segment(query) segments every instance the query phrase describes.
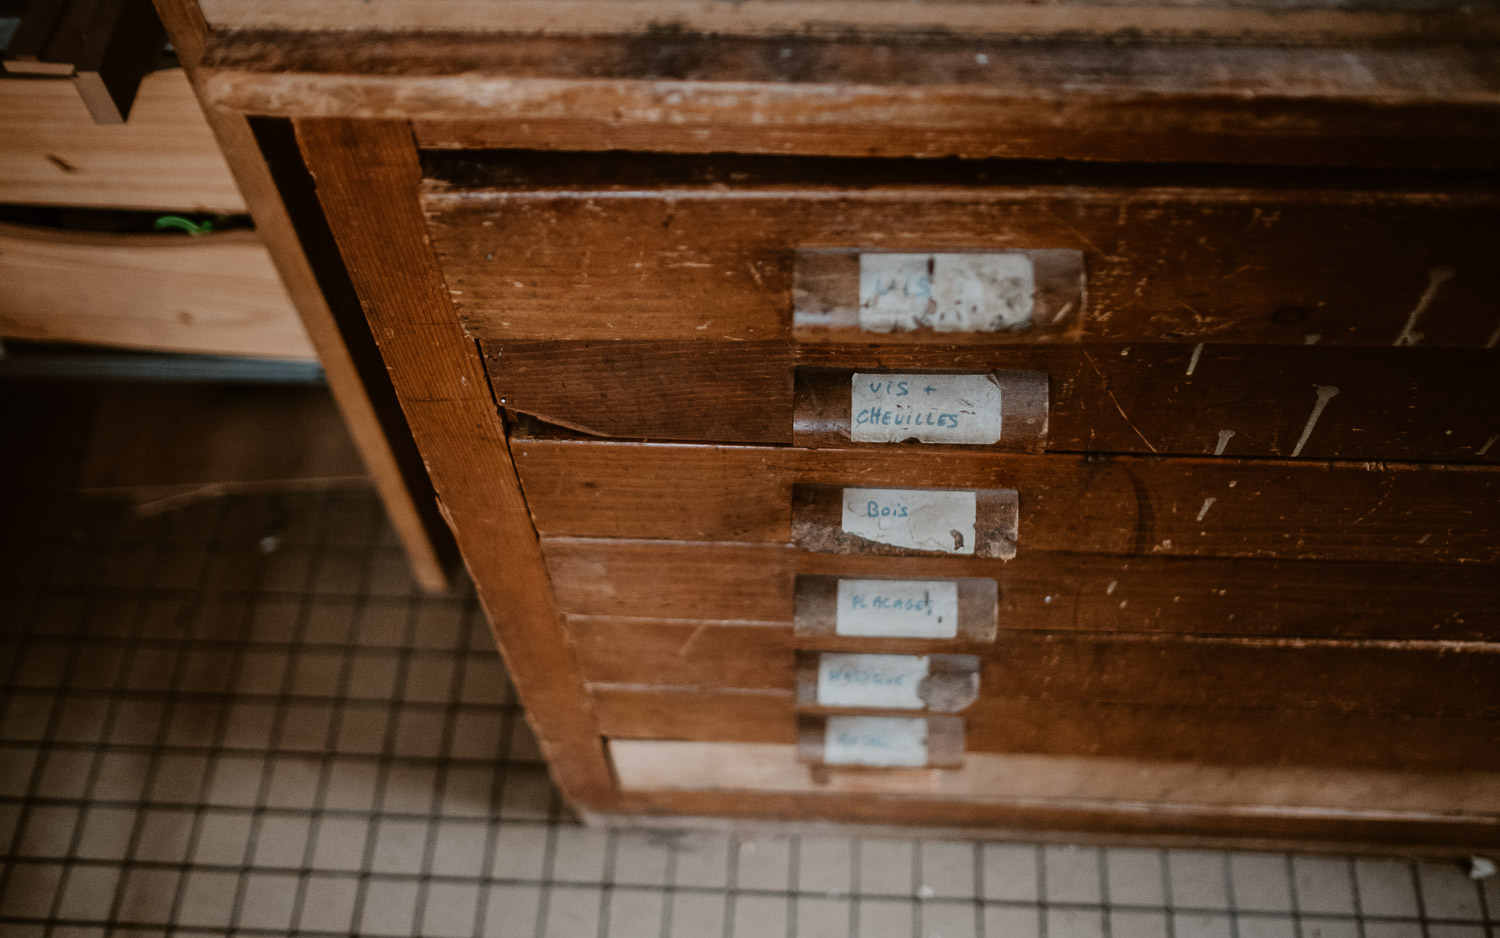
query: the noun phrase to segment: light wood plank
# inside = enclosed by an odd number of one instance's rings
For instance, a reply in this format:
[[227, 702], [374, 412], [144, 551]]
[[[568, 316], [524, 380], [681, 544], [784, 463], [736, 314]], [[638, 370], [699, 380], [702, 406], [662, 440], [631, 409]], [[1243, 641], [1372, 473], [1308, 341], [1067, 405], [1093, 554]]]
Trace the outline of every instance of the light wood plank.
[[[1214, 766], [1122, 759], [969, 753], [961, 769], [943, 771], [935, 777], [934, 793], [948, 799], [1079, 807], [1151, 802], [1160, 810], [1208, 806], [1291, 814], [1300, 811], [1371, 819], [1437, 817], [1453, 812], [1495, 820], [1500, 802], [1500, 773], [1444, 773]], [[623, 789], [788, 792], [869, 791], [874, 785], [867, 772], [819, 776], [812, 767], [796, 761], [793, 744], [775, 744], [610, 740], [609, 753]]]
[[0, 336], [30, 340], [74, 342], [173, 352], [312, 359], [315, 352], [263, 244], [252, 231], [232, 231], [201, 236], [159, 235], [83, 234], [0, 224], [0, 281], [9, 285], [0, 294]]
[[34, 78], [0, 78], [0, 202], [179, 211], [244, 212], [247, 208], [183, 70], [171, 69], [149, 73], [142, 82], [127, 124], [106, 126], [96, 125], [71, 81]]

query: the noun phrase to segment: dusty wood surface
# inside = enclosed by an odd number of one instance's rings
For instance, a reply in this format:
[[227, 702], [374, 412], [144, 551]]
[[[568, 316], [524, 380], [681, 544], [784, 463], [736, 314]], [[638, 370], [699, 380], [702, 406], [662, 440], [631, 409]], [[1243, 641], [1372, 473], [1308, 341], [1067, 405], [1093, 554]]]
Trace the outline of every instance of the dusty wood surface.
[[[1070, 249], [1084, 252], [1086, 308], [1073, 338], [1092, 341], [1236, 344], [1493, 347], [1499, 325], [1490, 300], [1500, 289], [1500, 249], [1484, 235], [1500, 220], [1500, 191], [1479, 177], [1445, 181], [1378, 174], [1181, 171], [1159, 168], [817, 159], [628, 157], [603, 162], [591, 155], [516, 154], [508, 156], [431, 158], [423, 203], [456, 306], [474, 336], [490, 341], [630, 338], [769, 341], [789, 336], [795, 253], [810, 249], [910, 252]], [[799, 329], [798, 341], [849, 340], [844, 330]], [[876, 336], [889, 344], [911, 333]]]
[[[1158, 705], [992, 699], [984, 696], [963, 714], [969, 753], [1031, 753], [1058, 756], [1163, 760], [1238, 767], [1309, 766], [1435, 772], [1500, 771], [1500, 761], [1486, 741], [1494, 737], [1497, 722], [1486, 718], [1396, 716], [1392, 715], [1216, 707], [1185, 709]], [[613, 738], [710, 742], [791, 743], [796, 739], [796, 710], [791, 693], [756, 693], [602, 685], [592, 689], [603, 732]]]
[[0, 78], [0, 202], [182, 211], [244, 212], [247, 208], [183, 71], [174, 69], [154, 72], [144, 77], [128, 123], [121, 126], [96, 126], [71, 83], [49, 79]]
[[[319, 212], [300, 158], [283, 162], [280, 180], [269, 164], [261, 143], [246, 117], [211, 106], [195, 113], [210, 131], [209, 145], [232, 173], [232, 183], [246, 194], [237, 205], [247, 206], [315, 349], [344, 420], [375, 483], [420, 585], [427, 590], [445, 590], [456, 550], [434, 504], [432, 487], [377, 354], [362, 360], [355, 350], [374, 348], [369, 331], [338, 260], [337, 250]], [[202, 80], [198, 66], [208, 29], [194, 0], [157, 0], [157, 10], [180, 61], [194, 80]], [[146, 94], [154, 76], [148, 76], [129, 129], [145, 116]], [[289, 184], [288, 175], [301, 185], [288, 206], [279, 187]], [[195, 89], [181, 81], [180, 91], [191, 99]], [[282, 148], [296, 153], [294, 141]], [[283, 137], [290, 135], [289, 127], [281, 127]]]
[[[1061, 554], [1039, 555], [1024, 551], [1010, 562], [958, 557], [904, 558], [898, 562], [901, 578], [985, 577], [997, 581], [999, 634], [1015, 631], [1066, 631], [1401, 641], [1493, 641], [1500, 632], [1500, 583], [1487, 566], [1315, 563], [1271, 560]], [[794, 592], [797, 575], [878, 577], [898, 575], [887, 557], [804, 553], [783, 545], [715, 544], [628, 540], [551, 538], [543, 544], [561, 607], [570, 615], [704, 621], [733, 619], [769, 625], [764, 641], [794, 622]], [[872, 640], [858, 639], [832, 647], [861, 648]], [[820, 635], [820, 646], [833, 640]]]
[[[870, 2], [866, 0], [751, 0], [730, 6], [686, 0], [509, 0], [503, 27], [521, 33], [609, 33], [678, 35], [698, 31], [722, 34], [915, 33], [998, 34], [1008, 36], [1184, 36], [1227, 39], [1274, 38], [1282, 40], [1430, 38], [1443, 35], [1472, 36], [1494, 22], [1488, 11], [1448, 0], [1352, 7], [1332, 0], [1316, 0], [1290, 8], [1278, 4], [1155, 0], [1068, 3], [989, 0], [982, 2]], [[379, 0], [353, 5], [305, 0], [201, 0], [210, 24], [223, 28], [438, 30], [488, 32], [497, 28], [492, 2], [481, 0]]]
[[297, 135], [322, 203], [419, 446], [432, 469], [433, 482], [486, 609], [514, 681], [560, 788], [569, 798], [583, 804], [608, 804], [614, 788], [598, 737], [596, 723], [547, 581], [539, 546], [514, 475], [503, 426], [490, 396], [477, 349], [465, 338], [450, 303], [414, 197], [420, 175], [411, 133], [405, 124], [344, 121], [298, 122]]
[[253, 232], [221, 232], [202, 236], [87, 234], [0, 224], [0, 280], [8, 285], [0, 294], [0, 336], [54, 342], [76, 342], [160, 351], [312, 359], [314, 351], [263, 244]]
[[543, 535], [785, 543], [793, 539], [793, 485], [907, 489], [1013, 489], [1020, 493], [1018, 554], [1051, 552], [1427, 563], [1500, 562], [1493, 531], [1500, 518], [1500, 476], [1493, 469], [1409, 464], [1315, 463], [1197, 459], [1167, 460], [931, 452], [905, 453], [898, 462], [861, 450], [734, 447], [520, 439], [513, 445], [532, 517]]
[[[1003, 38], [922, 37], [756, 38], [658, 31], [644, 35], [556, 37], [336, 31], [317, 33], [309, 22], [285, 31], [226, 33], [211, 51], [215, 74], [206, 88], [213, 101], [252, 114], [417, 119], [419, 142], [427, 147], [819, 153], [850, 156], [944, 155], [1302, 164], [1493, 166], [1497, 79], [1483, 25], [1467, 19], [1452, 46], [1439, 34], [1385, 48], [1355, 42], [1334, 48], [1079, 41], [1036, 43]], [[357, 27], [374, 26], [361, 8]]]
[[[848, 376], [854, 372], [979, 373], [992, 370], [1033, 369], [1047, 377], [1046, 448], [1052, 452], [1297, 457], [1308, 459], [1371, 459], [1485, 463], [1500, 460], [1493, 401], [1500, 397], [1500, 379], [1489, 350], [1412, 348], [1354, 349], [1319, 345], [1269, 346], [1164, 343], [1016, 346], [908, 345], [599, 340], [551, 341], [485, 341], [487, 374], [506, 408], [591, 435], [660, 440], [847, 445], [851, 415]], [[1339, 389], [1319, 410], [1312, 434], [1302, 435], [1328, 388]], [[910, 446], [864, 443], [875, 449], [902, 450]], [[912, 444], [924, 450], [944, 444]]]

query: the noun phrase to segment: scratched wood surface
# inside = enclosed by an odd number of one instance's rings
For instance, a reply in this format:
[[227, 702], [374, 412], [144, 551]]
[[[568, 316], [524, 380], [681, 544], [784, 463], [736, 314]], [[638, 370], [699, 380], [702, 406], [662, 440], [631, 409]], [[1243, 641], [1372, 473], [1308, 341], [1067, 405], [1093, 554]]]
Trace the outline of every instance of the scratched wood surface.
[[1492, 534], [1500, 520], [1500, 474], [1492, 469], [1412, 464], [1322, 463], [1196, 459], [1093, 458], [918, 451], [892, 459], [865, 450], [729, 447], [514, 438], [512, 444], [533, 521], [542, 535], [787, 543], [793, 535], [793, 485], [953, 489], [1013, 489], [1020, 493], [1018, 553], [1045, 552], [1431, 563], [1500, 563], [1500, 546]]
[[[464, 35], [440, 31], [439, 7], [423, 3], [430, 19], [414, 32], [382, 30], [362, 4], [358, 22], [320, 31], [315, 21], [218, 32], [206, 92], [217, 105], [257, 114], [412, 119], [422, 147], [625, 151], [812, 153], [849, 156], [944, 156], [1338, 165], [1495, 166], [1497, 76], [1485, 51], [1494, 47], [1496, 16], [1486, 7], [1470, 7], [1441, 28], [1429, 17], [1418, 34], [1386, 44], [1351, 37], [1319, 48], [1282, 36], [1273, 43], [1140, 42], [1143, 22], [1134, 16], [1132, 42], [1102, 42], [1082, 37], [1033, 43], [1016, 35], [1029, 4], [1010, 6], [1004, 19], [1005, 38], [948, 23], [935, 33], [891, 38], [848, 34], [751, 36], [656, 29], [643, 35], [578, 35], [577, 27], [591, 17], [570, 18], [569, 35]], [[1289, 23], [1298, 13], [1281, 9], [1277, 20]]]
[[[1500, 760], [1491, 744], [1498, 726], [1494, 719], [1237, 708], [1219, 705], [1183, 708], [1162, 705], [997, 698], [984, 696], [963, 714], [969, 753], [1015, 753], [1170, 761], [1226, 766], [1310, 766], [1443, 772], [1492, 772], [1500, 770]], [[591, 688], [602, 731], [610, 738], [756, 743], [793, 743], [796, 737], [796, 703], [791, 693], [760, 693], [603, 685]]]
[[[1011, 562], [956, 557], [900, 558], [815, 554], [773, 544], [716, 544], [588, 538], [550, 538], [543, 541], [548, 570], [562, 609], [572, 617], [621, 617], [702, 622], [730, 618], [766, 627], [766, 640], [793, 623], [795, 579], [799, 575], [922, 578], [992, 577], [999, 586], [998, 622], [1001, 635], [1013, 631], [1137, 633], [1369, 640], [1494, 641], [1500, 634], [1500, 583], [1489, 568], [1476, 565], [1402, 565], [1238, 559], [1021, 553]], [[913, 647], [863, 639], [835, 644], [827, 637], [828, 647], [909, 650]]]
[[[1491, 350], [1415, 348], [1354, 349], [1324, 346], [1265, 346], [1157, 343], [1011, 347], [950, 345], [920, 346], [623, 340], [530, 341], [485, 340], [487, 374], [505, 408], [591, 435], [639, 439], [819, 445], [849, 441], [849, 376], [856, 372], [974, 373], [1031, 368], [1048, 376], [1047, 451], [1471, 462], [1500, 461], [1496, 400], [1500, 400], [1500, 373]], [[828, 376], [835, 367], [843, 384], [835, 400]], [[912, 448], [901, 444], [877, 444], [888, 451]]]
[[296, 123], [297, 139], [317, 187], [317, 194], [356, 288], [414, 436], [431, 470], [436, 495], [461, 549], [539, 743], [565, 796], [585, 804], [607, 804], [615, 791], [591, 711], [551, 590], [537, 587], [545, 582], [542, 558], [511, 463], [504, 427], [486, 386], [477, 349], [465, 339], [450, 304], [413, 195], [419, 178], [414, 145], [406, 124], [327, 120]]
[[[998, 701], [1016, 700], [1132, 704], [1187, 708], [1212, 707], [1500, 719], [1500, 699], [1491, 691], [1500, 681], [1500, 646], [1417, 643], [1375, 645], [1349, 641], [1018, 632], [1006, 631], [992, 644], [959, 648], [982, 659], [979, 702], [960, 712], [976, 712]], [[796, 670], [792, 649], [849, 651], [853, 643], [795, 640], [787, 626], [731, 622], [569, 617], [569, 631], [577, 644], [585, 678], [592, 684], [728, 691], [745, 690], [791, 694]], [[857, 646], [860, 651], [891, 653], [892, 642]]]
[[[621, 156], [606, 163], [590, 155], [518, 154], [505, 156], [430, 155], [422, 204], [455, 304], [471, 334], [482, 340], [654, 339], [771, 341], [789, 336], [794, 253], [811, 249], [911, 252], [1065, 248], [1083, 252], [1087, 301], [1075, 339], [1094, 341], [1457, 347], [1495, 346], [1500, 327], [1493, 300], [1500, 292], [1500, 247], [1486, 235], [1500, 223], [1500, 191], [1480, 178], [1440, 182], [1379, 174], [1182, 171], [1134, 167], [1070, 167], [931, 161]], [[815, 330], [799, 330], [798, 341], [816, 341]]]
[[[1339, 0], [1305, 0], [1294, 7], [1274, 2], [1213, 2], [1209, 0], [1087, 0], [1080, 2], [985, 0], [978, 2], [900, 2], [861, 0], [749, 0], [728, 6], [677, 0], [508, 0], [503, 27], [519, 33], [689, 35], [699, 31], [712, 34], [916, 33], [999, 34], [1028, 37], [1091, 35], [1216, 37], [1222, 40], [1268, 39], [1289, 40], [1416, 37], [1432, 39], [1459, 28], [1482, 29], [1493, 17], [1456, 0], [1413, 0], [1352, 6]], [[497, 28], [493, 0], [456, 0], [438, 5], [420, 0], [365, 0], [357, 17], [359, 26], [389, 30], [413, 29], [491, 33]], [[350, 26], [351, 14], [339, 5], [288, 0], [200, 0], [209, 22], [223, 29], [291, 28], [342, 29]]]

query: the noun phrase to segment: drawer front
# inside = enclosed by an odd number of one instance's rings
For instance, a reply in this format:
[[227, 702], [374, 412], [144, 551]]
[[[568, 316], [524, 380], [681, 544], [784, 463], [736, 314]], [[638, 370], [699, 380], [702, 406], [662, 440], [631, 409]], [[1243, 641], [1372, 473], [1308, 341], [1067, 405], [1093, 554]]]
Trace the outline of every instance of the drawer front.
[[[1250, 559], [1183, 558], [1021, 553], [1011, 562], [955, 557], [909, 558], [817, 554], [777, 545], [683, 543], [597, 539], [550, 538], [544, 541], [547, 568], [563, 612], [575, 617], [617, 617], [700, 621], [732, 620], [789, 631], [793, 623], [798, 576], [902, 577], [910, 579], [983, 578], [998, 584], [997, 626], [1001, 631], [1087, 632], [1485, 642], [1500, 639], [1500, 578], [1481, 565], [1407, 565], [1291, 562]], [[862, 648], [872, 642], [897, 650], [908, 647], [894, 640], [842, 640], [824, 635], [832, 647]], [[953, 649], [969, 650], [973, 643], [955, 642]]]
[[[1302, 464], [1221, 460], [1154, 460], [916, 452], [888, 458], [861, 450], [656, 445], [517, 438], [511, 444], [537, 530], [545, 536], [592, 536], [738, 542], [827, 544], [811, 536], [840, 520], [829, 515], [827, 489], [867, 489], [1014, 492], [1018, 499], [1015, 553], [1037, 552], [1433, 563], [1496, 563], [1500, 550], [1493, 533], [1500, 524], [1500, 476], [1490, 469], [1362, 464]], [[975, 534], [998, 523], [990, 514], [971, 517]]]
[[[1460, 650], [1427, 644], [1416, 648], [1207, 639], [1014, 632], [1003, 635], [991, 646], [965, 648], [979, 658], [979, 700], [954, 708], [929, 704], [926, 710], [961, 712], [975, 717], [1003, 701], [1115, 704], [1189, 708], [1228, 708], [1500, 719], [1500, 699], [1492, 692], [1500, 683], [1500, 646]], [[790, 629], [741, 623], [574, 617], [569, 622], [586, 680], [592, 683], [789, 694], [803, 676], [793, 649], [835, 650], [827, 642], [794, 639]], [[893, 653], [892, 646], [845, 641], [836, 650]], [[934, 652], [909, 645], [899, 650], [907, 656]], [[814, 699], [801, 699], [802, 709], [825, 709]]]
[[[889, 161], [883, 170], [831, 161], [626, 161], [606, 180], [587, 164], [539, 165], [525, 155], [486, 161], [435, 154], [423, 206], [457, 309], [482, 351], [497, 398], [506, 408], [585, 433], [624, 438], [785, 444], [851, 442], [848, 379], [861, 372], [1034, 372], [1051, 385], [1047, 434], [1020, 440], [1019, 448], [1071, 452], [1462, 461], [1500, 459], [1491, 411], [1500, 376], [1488, 363], [1500, 329], [1500, 249], [1482, 235], [1500, 223], [1500, 194], [1478, 187], [1405, 190], [1387, 176], [1352, 183], [1253, 175], [1228, 185], [1187, 175], [1133, 178], [1118, 167], [1059, 177], [1034, 170], [958, 169]], [[937, 326], [915, 313], [875, 314], [891, 293], [932, 294]], [[945, 315], [957, 295], [978, 304], [958, 322]], [[902, 258], [927, 261], [930, 272], [897, 278]], [[971, 259], [969, 275], [943, 275], [943, 259]]]
[[[911, 346], [660, 340], [484, 341], [489, 379], [507, 409], [599, 437], [812, 445], [858, 445], [849, 432], [864, 408], [853, 406], [855, 374], [905, 373], [968, 376], [1010, 372], [1036, 376], [1045, 385], [1031, 413], [1007, 414], [1002, 438], [994, 445], [883, 442], [863, 444], [878, 449], [934, 448], [1322, 459], [1381, 459], [1480, 463], [1500, 460], [1493, 401], [1500, 398], [1500, 372], [1485, 349], [1169, 344], [1038, 345], [1025, 347]], [[1007, 385], [1004, 408], [1020, 397]]]
[[[1500, 201], [1484, 184], [1414, 188], [1391, 176], [1250, 174], [1205, 177], [1192, 171], [1101, 167], [1059, 170], [986, 164], [780, 159], [612, 159], [526, 154], [496, 157], [437, 153], [428, 155], [422, 207], [458, 313], [480, 340], [653, 339], [772, 341], [790, 338], [798, 252], [1075, 252], [1087, 304], [1039, 304], [1027, 329], [987, 334], [998, 342], [1059, 337], [1054, 322], [1069, 336], [1097, 341], [1304, 344], [1371, 345], [1484, 346], [1495, 330], [1494, 301], [1500, 294], [1500, 249], [1488, 235], [1500, 218]], [[849, 340], [846, 329], [810, 324], [798, 329], [799, 341]], [[1028, 282], [1044, 291], [1050, 281], [1039, 272]]]
[[[1222, 708], [1183, 708], [1130, 704], [1012, 700], [998, 700], [963, 713], [966, 758], [988, 753], [1017, 753], [1228, 765], [1319, 766], [1420, 771], [1500, 772], [1500, 755], [1493, 751], [1497, 722], [1483, 718], [1395, 716], [1384, 714]], [[789, 744], [797, 742], [798, 715], [792, 695], [663, 688], [599, 687], [590, 693], [603, 733], [607, 738]]]

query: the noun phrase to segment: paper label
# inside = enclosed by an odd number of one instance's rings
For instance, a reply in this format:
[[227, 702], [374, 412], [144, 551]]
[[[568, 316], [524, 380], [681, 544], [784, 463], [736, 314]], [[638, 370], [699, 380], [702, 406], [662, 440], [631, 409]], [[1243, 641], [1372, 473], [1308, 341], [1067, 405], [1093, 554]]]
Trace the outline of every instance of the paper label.
[[838, 580], [835, 630], [837, 635], [950, 639], [956, 637], [958, 624], [958, 584], [950, 581], [908, 581], [845, 579]]
[[972, 491], [845, 488], [843, 492], [842, 529], [846, 533], [893, 546], [953, 554], [972, 555], [975, 551], [976, 493]]
[[992, 444], [1000, 441], [1002, 433], [1001, 388], [991, 375], [973, 375], [855, 374], [852, 380], [850, 428], [852, 441], [895, 443], [913, 439], [927, 443]]
[[920, 710], [926, 706], [918, 691], [929, 672], [928, 656], [907, 655], [825, 653], [819, 655], [817, 701], [820, 706]]
[[891, 767], [922, 767], [928, 763], [927, 734], [927, 721], [919, 718], [852, 716], [837, 716], [827, 718], [824, 747], [825, 764]]
[[1032, 321], [1036, 277], [1031, 258], [1019, 253], [869, 254], [860, 255], [859, 296], [859, 322], [861, 330], [879, 332], [930, 330], [941, 332], [996, 332], [1024, 328]]

